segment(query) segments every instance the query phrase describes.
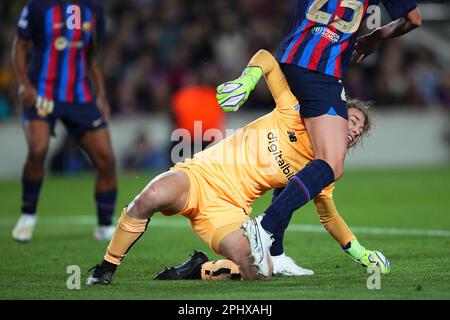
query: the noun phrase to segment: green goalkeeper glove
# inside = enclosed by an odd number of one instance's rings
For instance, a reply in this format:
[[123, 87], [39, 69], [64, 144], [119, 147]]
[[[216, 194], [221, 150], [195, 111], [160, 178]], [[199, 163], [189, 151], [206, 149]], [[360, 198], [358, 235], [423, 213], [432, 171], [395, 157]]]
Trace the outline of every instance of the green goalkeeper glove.
[[366, 249], [359, 244], [358, 240], [354, 239], [343, 250], [352, 257], [352, 259], [364, 267], [373, 266], [377, 266], [382, 274], [390, 273], [390, 263], [386, 257], [382, 253], [378, 251], [371, 251]]
[[253, 90], [263, 74], [262, 68], [258, 67], [247, 67], [239, 78], [235, 80], [222, 84], [217, 87], [217, 92], [216, 97], [220, 106], [225, 112], [236, 111], [246, 102], [252, 90]]

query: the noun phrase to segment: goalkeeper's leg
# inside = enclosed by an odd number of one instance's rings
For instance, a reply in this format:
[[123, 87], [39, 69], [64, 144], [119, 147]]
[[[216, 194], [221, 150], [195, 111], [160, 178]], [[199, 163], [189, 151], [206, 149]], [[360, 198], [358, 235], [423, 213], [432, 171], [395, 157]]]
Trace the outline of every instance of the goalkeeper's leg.
[[269, 269], [269, 277], [263, 277], [259, 275], [256, 268], [253, 264], [253, 259], [250, 254], [251, 253], [248, 240], [244, 235], [242, 228], [234, 231], [229, 234], [220, 242], [218, 250], [219, 254], [233, 261], [238, 267], [240, 273], [243, 280], [266, 280], [270, 278], [272, 273], [272, 263], [269, 255], [268, 259]]
[[101, 284], [109, 284], [116, 269], [132, 246], [136, 243], [145, 231], [154, 213], [163, 211], [167, 214], [180, 212], [184, 208], [189, 192], [189, 178], [183, 171], [177, 170], [173, 170], [162, 174], [152, 180], [136, 198], [123, 210], [118, 222], [114, 236], [110, 242], [103, 260], [100, 265], [96, 266], [92, 275], [86, 280], [86, 284], [90, 285]]

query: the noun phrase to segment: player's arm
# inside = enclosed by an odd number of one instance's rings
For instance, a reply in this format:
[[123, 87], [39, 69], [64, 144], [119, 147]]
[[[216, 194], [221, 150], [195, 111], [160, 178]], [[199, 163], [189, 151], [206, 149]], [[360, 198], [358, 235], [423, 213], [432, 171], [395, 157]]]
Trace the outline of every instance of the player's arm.
[[291, 91], [285, 76], [281, 69], [279, 64], [273, 56], [272, 54], [265, 50], [259, 50], [252, 58], [248, 64], [248, 68], [252, 68], [256, 67], [261, 68], [262, 71], [269, 89], [275, 101], [277, 107], [281, 108], [285, 106], [291, 107], [297, 105], [298, 101]]
[[27, 51], [30, 45], [30, 42], [21, 38], [17, 36], [14, 39], [12, 49], [12, 62], [15, 73], [18, 81], [19, 87], [18, 91], [19, 95], [21, 101], [25, 107], [31, 107], [35, 104], [37, 97], [37, 93], [35, 88], [31, 83], [27, 74], [27, 66], [26, 57]]
[[97, 62], [90, 62], [90, 73], [91, 77], [95, 90], [97, 98], [96, 102], [98, 107], [105, 119], [105, 121], [109, 121], [110, 113], [110, 106], [108, 102], [106, 92], [104, 78], [101, 70]]
[[[352, 57], [352, 62], [358, 63], [371, 54], [372, 54], [381, 43], [386, 40], [401, 36], [421, 26], [422, 22], [420, 12], [414, 1], [408, 1], [402, 0], [395, 4], [394, 2], [386, 2], [385, 4], [388, 10], [395, 18], [395, 9], [398, 12], [405, 12], [404, 15], [398, 18], [386, 25], [377, 29], [370, 33], [358, 39]], [[404, 2], [413, 7], [405, 8], [398, 4]], [[391, 5], [388, 3], [394, 3]]]
[[31, 41], [35, 28], [34, 24], [35, 16], [34, 3], [30, 2], [23, 8], [17, 24], [17, 34], [13, 41], [11, 56], [13, 66], [19, 85], [19, 96], [24, 106], [31, 107], [35, 104], [37, 97], [37, 93], [28, 76], [27, 71], [27, 51], [31, 45]]
[[87, 56], [87, 61], [89, 68], [89, 75], [94, 87], [97, 99], [96, 102], [99, 109], [106, 121], [109, 121], [111, 109], [107, 99], [106, 88], [103, 74], [100, 65], [101, 57], [100, 59], [101, 53], [99, 49], [105, 37], [105, 18], [103, 9], [100, 5], [96, 5], [94, 8], [96, 19], [95, 27], [93, 33], [92, 39], [89, 45]]
[[217, 87], [217, 97], [219, 104], [224, 111], [237, 111], [247, 100], [250, 94], [262, 76], [264, 75], [268, 85], [277, 105], [281, 103], [286, 103], [295, 104], [295, 99], [290, 90], [284, 75], [281, 70], [278, 63], [275, 59], [272, 54], [265, 50], [259, 50], [252, 58], [240, 77], [237, 79], [223, 84]]
[[365, 267], [372, 266], [378, 266], [383, 274], [390, 272], [390, 263], [380, 252], [368, 250], [360, 244], [355, 235], [354, 235], [337, 210], [332, 197], [329, 193], [323, 192], [314, 199], [317, 212], [321, 222], [324, 227], [337, 242], [339, 243], [346, 253], [350, 255], [354, 261]]

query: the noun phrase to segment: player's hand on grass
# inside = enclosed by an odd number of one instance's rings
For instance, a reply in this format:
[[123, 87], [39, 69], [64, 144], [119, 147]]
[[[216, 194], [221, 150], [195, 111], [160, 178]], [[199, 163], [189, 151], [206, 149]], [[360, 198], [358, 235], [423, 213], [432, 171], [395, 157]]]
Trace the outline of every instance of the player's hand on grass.
[[343, 250], [352, 257], [356, 262], [365, 267], [374, 266], [379, 267], [381, 274], [386, 274], [390, 273], [390, 262], [381, 252], [368, 250], [359, 244], [358, 240], [352, 240]]
[[381, 252], [377, 251], [365, 250], [363, 256], [359, 259], [359, 263], [362, 265], [366, 267], [371, 266], [377, 266], [382, 274], [386, 274], [390, 273], [390, 263], [388, 260]]
[[226, 112], [237, 111], [247, 100], [251, 92], [255, 87], [261, 77], [263, 73], [262, 69], [259, 67], [247, 67], [239, 78], [235, 80], [222, 84], [217, 87], [217, 92], [216, 97], [221, 108]]
[[22, 84], [19, 87], [19, 97], [22, 103], [25, 107], [30, 108], [34, 105], [35, 105], [37, 98], [37, 92], [35, 88], [30, 84], [26, 85]]

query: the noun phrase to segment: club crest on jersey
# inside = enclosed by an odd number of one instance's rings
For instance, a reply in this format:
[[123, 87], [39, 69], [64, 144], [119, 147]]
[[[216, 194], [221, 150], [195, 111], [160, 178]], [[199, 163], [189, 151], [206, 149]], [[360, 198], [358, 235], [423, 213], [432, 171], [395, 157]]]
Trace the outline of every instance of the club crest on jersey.
[[287, 131], [290, 142], [297, 142], [297, 138], [295, 132], [293, 131]]
[[92, 23], [88, 22], [84, 22], [82, 25], [83, 32], [84, 31], [90, 31], [92, 28]]

